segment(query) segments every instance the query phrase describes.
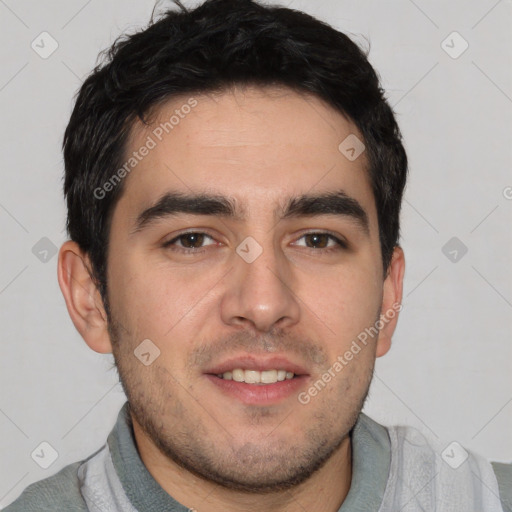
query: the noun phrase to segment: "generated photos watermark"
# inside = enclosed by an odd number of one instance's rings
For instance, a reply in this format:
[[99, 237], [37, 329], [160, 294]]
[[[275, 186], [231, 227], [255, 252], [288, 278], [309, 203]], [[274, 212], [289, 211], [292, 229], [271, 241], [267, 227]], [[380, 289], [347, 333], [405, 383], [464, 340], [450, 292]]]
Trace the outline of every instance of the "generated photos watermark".
[[95, 188], [93, 194], [96, 199], [101, 200], [119, 184], [138, 164], [141, 161], [163, 140], [164, 136], [168, 134], [198, 105], [198, 101], [192, 97], [178, 109], [175, 109], [174, 114], [166, 121], [159, 124], [146, 139], [145, 143], [137, 150], [132, 152], [132, 154], [125, 162], [108, 180], [104, 182], [102, 186]]
[[392, 308], [388, 310], [370, 327], [368, 327], [358, 334], [357, 338], [353, 340], [349, 349], [345, 351], [343, 355], [339, 355], [329, 369], [322, 374], [320, 378], [313, 383], [306, 391], [299, 393], [298, 398], [299, 403], [306, 405], [326, 387], [328, 383], [336, 377], [354, 358], [367, 344], [369, 340], [374, 338], [379, 335], [380, 330], [400, 312], [403, 306], [398, 303], [394, 303]]

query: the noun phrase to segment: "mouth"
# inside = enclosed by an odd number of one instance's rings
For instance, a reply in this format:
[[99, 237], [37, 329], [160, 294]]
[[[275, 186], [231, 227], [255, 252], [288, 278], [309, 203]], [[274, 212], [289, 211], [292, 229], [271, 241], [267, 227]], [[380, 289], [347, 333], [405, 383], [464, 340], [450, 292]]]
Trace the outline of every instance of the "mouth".
[[214, 386], [216, 390], [220, 391], [223, 395], [249, 405], [268, 405], [280, 403], [298, 393], [310, 376], [302, 366], [295, 364], [284, 358], [274, 357], [270, 359], [259, 359], [252, 356], [246, 356], [229, 360], [206, 371], [205, 375]]
[[227, 371], [216, 376], [225, 380], [232, 380], [236, 382], [244, 382], [248, 384], [256, 384], [263, 385], [272, 384], [286, 380], [290, 380], [295, 377], [295, 373], [280, 369], [273, 369], [262, 371], [238, 368], [231, 371]]

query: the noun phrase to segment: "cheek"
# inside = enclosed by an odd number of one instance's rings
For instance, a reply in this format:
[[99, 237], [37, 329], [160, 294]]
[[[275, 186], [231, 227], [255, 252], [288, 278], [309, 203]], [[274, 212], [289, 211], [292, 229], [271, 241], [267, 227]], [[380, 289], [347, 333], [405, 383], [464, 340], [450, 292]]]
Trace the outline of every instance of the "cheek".
[[322, 323], [329, 337], [333, 336], [337, 344], [349, 342], [367, 327], [375, 322], [379, 313], [382, 299], [382, 284], [371, 267], [341, 268], [336, 272], [329, 272], [324, 275], [315, 274], [314, 276], [303, 275], [300, 297], [304, 297], [304, 315], [315, 317]]
[[200, 278], [194, 279], [186, 273], [177, 271], [169, 267], [168, 263], [156, 262], [150, 265], [146, 262], [126, 261], [124, 265], [116, 269], [117, 279], [116, 291], [111, 295], [115, 298], [117, 310], [130, 326], [138, 337], [153, 339], [162, 342], [172, 338], [177, 333], [190, 332], [198, 322], [208, 302], [208, 298], [205, 294], [215, 281], [215, 277], [202, 272]]

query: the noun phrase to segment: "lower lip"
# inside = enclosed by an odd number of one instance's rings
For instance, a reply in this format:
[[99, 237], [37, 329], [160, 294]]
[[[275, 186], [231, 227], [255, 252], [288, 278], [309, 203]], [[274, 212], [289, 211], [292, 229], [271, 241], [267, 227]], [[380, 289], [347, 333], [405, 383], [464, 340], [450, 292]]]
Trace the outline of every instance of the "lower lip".
[[213, 375], [209, 374], [205, 376], [210, 380], [210, 382], [227, 395], [236, 398], [245, 404], [256, 405], [265, 405], [276, 404], [293, 395], [297, 395], [299, 391], [305, 384], [308, 377], [304, 375], [270, 384], [250, 384], [243, 382], [237, 382], [233, 380], [226, 380]]

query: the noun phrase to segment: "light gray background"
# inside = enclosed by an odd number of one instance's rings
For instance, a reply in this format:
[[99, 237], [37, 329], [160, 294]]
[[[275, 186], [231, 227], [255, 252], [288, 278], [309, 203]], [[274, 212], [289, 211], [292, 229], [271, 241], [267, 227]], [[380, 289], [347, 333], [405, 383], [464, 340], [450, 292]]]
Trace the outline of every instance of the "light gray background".
[[[492, 460], [512, 461], [512, 270], [512, 177], [511, 173], [512, 75], [512, 1], [441, 1], [297, 0], [282, 3], [318, 16], [362, 42], [371, 41], [370, 60], [378, 70], [403, 131], [411, 171], [402, 214], [402, 242], [407, 260], [403, 309], [391, 352], [377, 361], [376, 372], [365, 411], [383, 424], [410, 424], [449, 443], [454, 440]], [[64, 240], [65, 209], [61, 191], [63, 166], [60, 145], [74, 95], [85, 75], [94, 67], [98, 52], [110, 44], [119, 33], [147, 24], [154, 0], [0, 0], [0, 142], [0, 224], [1, 228], [0, 317], [2, 328], [0, 387], [0, 507], [12, 502], [29, 483], [50, 476], [66, 464], [85, 458], [103, 444], [125, 398], [115, 371], [109, 371], [111, 357], [91, 352], [70, 322], [56, 278], [56, 255], [43, 262], [34, 255], [31, 248], [45, 236], [58, 248]], [[43, 440], [53, 445], [59, 456], [45, 471], [30, 456]], [[60, 47], [44, 60], [30, 46], [43, 30], [49, 32]], [[455, 30], [469, 43], [469, 48], [455, 60], [440, 45]], [[441, 249], [454, 235], [467, 246], [469, 252], [452, 263]], [[462, 46], [453, 37], [446, 42], [455, 51]]]

